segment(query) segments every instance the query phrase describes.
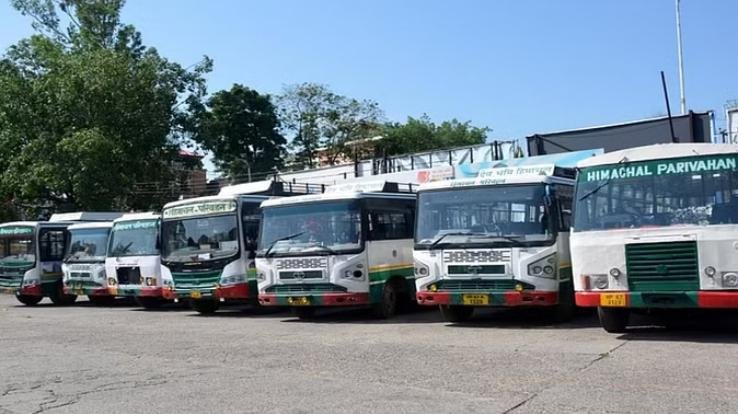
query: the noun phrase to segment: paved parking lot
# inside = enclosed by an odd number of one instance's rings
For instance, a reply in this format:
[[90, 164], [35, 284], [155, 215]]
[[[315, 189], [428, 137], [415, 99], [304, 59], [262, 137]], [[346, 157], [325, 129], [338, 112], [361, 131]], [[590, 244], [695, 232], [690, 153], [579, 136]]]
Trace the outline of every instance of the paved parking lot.
[[711, 315], [677, 332], [645, 326], [623, 335], [606, 335], [592, 315], [584, 315], [565, 325], [550, 325], [540, 313], [488, 312], [464, 326], [443, 323], [435, 311], [407, 313], [389, 321], [370, 320], [357, 311], [320, 316], [314, 321], [302, 323], [287, 313], [230, 312], [207, 318], [174, 307], [151, 313], [120, 303], [108, 308], [96, 308], [84, 303], [62, 309], [44, 303], [36, 308], [19, 307], [11, 296], [0, 296], [0, 413], [63, 412], [129, 413], [134, 412], [485, 412], [738, 412], [738, 337], [735, 326], [709, 324]]

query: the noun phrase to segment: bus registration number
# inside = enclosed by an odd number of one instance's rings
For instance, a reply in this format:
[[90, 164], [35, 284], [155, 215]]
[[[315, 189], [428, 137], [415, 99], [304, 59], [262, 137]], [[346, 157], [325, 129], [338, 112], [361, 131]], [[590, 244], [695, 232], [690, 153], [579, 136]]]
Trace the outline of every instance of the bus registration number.
[[489, 296], [485, 294], [463, 294], [462, 297], [462, 303], [465, 305], [489, 305]]
[[199, 299], [202, 297], [202, 293], [201, 292], [197, 290], [193, 290], [190, 295], [192, 299]]
[[627, 307], [626, 298], [626, 294], [622, 293], [601, 293], [600, 296], [600, 306], [607, 307]]

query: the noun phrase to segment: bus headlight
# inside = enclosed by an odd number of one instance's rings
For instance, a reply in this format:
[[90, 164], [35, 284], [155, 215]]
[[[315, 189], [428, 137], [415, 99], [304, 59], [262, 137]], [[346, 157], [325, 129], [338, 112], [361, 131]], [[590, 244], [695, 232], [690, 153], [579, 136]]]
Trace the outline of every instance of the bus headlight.
[[610, 276], [617, 278], [621, 276], [621, 271], [617, 268], [611, 268], [609, 272]]
[[722, 274], [722, 286], [725, 287], [729, 287], [733, 288], [738, 287], [738, 273], [734, 272], [726, 272]]
[[607, 289], [609, 285], [608, 275], [592, 275], [590, 276], [593, 286], [598, 289]]
[[116, 279], [111, 277], [112, 278], [108, 278], [108, 285], [111, 286], [115, 286], [117, 285], [117, 281]]
[[532, 276], [548, 278], [555, 278], [556, 274], [557, 262], [557, 255], [558, 254], [554, 253], [550, 255], [529, 264], [528, 267], [528, 274]]
[[425, 277], [429, 275], [429, 270], [428, 266], [424, 265], [424, 264], [417, 261], [415, 261], [414, 266], [414, 272], [416, 277], [420, 278]]
[[714, 267], [710, 266], [709, 266], [704, 269], [705, 274], [709, 277], [711, 277], [715, 276], [716, 272], [716, 270]]
[[146, 286], [157, 286], [157, 281], [155, 277], [147, 277], [146, 276], [145, 281]]

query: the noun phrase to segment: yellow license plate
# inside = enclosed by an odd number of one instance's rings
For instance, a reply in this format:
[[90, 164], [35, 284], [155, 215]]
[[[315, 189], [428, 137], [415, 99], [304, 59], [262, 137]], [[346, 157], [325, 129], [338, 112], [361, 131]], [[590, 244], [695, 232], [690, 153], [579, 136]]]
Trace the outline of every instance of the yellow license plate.
[[310, 298], [308, 297], [290, 297], [289, 299], [288, 297], [288, 302], [290, 305], [297, 306], [309, 306], [310, 304]]
[[192, 299], [200, 299], [202, 296], [201, 292], [196, 290], [193, 290], [190, 295]]
[[600, 296], [600, 306], [607, 307], [626, 307], [627, 303], [626, 294], [622, 293], [601, 293]]
[[465, 305], [489, 305], [489, 296], [485, 294], [463, 294], [462, 297], [462, 303]]
[[75, 290], [75, 294], [79, 296], [84, 295], [84, 293], [83, 289], [78, 288]]

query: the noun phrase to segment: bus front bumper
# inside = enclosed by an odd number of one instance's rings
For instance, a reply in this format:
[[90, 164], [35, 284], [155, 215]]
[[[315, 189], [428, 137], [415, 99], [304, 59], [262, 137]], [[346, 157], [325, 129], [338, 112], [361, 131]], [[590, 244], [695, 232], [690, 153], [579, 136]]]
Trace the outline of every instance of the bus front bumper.
[[361, 306], [370, 304], [369, 292], [334, 292], [318, 294], [306, 292], [304, 295], [299, 292], [294, 292], [289, 294], [285, 294], [263, 293], [259, 295], [259, 303], [263, 306], [293, 306], [297, 307], [306, 306]]
[[417, 292], [416, 297], [418, 304], [427, 306], [448, 305], [477, 306], [504, 307], [533, 306], [553, 306], [558, 304], [558, 292], [534, 291], [516, 291], [488, 291], [484, 292], [474, 291], [437, 291], [433, 292], [429, 291]]
[[227, 285], [219, 285], [197, 289], [185, 289], [177, 288], [171, 289], [165, 288], [162, 292], [162, 296], [167, 299], [214, 299], [237, 300], [246, 300], [253, 299], [253, 290], [247, 282]]
[[163, 297], [163, 293], [164, 289], [161, 287], [146, 287], [130, 285], [129, 286], [123, 285], [119, 285], [114, 287], [110, 287], [108, 290], [110, 294], [114, 296], [133, 297], [150, 297], [152, 298]]
[[64, 286], [63, 290], [64, 294], [69, 295], [84, 296], [82, 295], [91, 296], [111, 296], [107, 287], [77, 287], [73, 286]]
[[586, 291], [575, 292], [576, 306], [586, 307], [641, 308], [712, 308], [719, 309], [738, 308], [738, 291], [668, 291], [646, 292], [614, 291], [600, 291], [596, 292]]

